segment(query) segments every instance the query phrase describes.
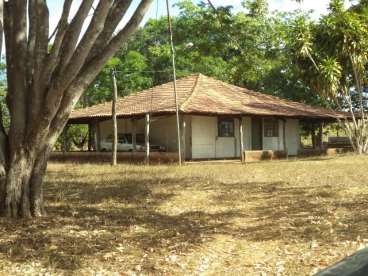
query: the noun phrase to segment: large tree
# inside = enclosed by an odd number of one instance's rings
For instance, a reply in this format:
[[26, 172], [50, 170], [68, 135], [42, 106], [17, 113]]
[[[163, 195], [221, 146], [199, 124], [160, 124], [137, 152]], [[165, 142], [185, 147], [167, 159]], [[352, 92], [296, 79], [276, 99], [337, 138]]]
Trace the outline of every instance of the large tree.
[[0, 189], [0, 210], [9, 217], [25, 217], [40, 216], [44, 214], [42, 184], [48, 157], [74, 106], [83, 92], [95, 78], [105, 64], [121, 47], [132, 33], [137, 30], [144, 16], [153, 0], [141, 0], [126, 24], [119, 28], [122, 19], [126, 14], [133, 0], [81, 0], [76, 14], [72, 16], [71, 7], [79, 1], [67, 0], [63, 1], [63, 10], [56, 29], [50, 37], [49, 22], [49, 12], [46, 0], [0, 0], [0, 31], [4, 30], [5, 38], [8, 89], [7, 94], [7, 104], [10, 116], [10, 126], [8, 130], [0, 126], [1, 162], [0, 173], [2, 177]]
[[340, 122], [349, 138], [354, 149], [359, 154], [368, 152], [368, 105], [366, 88], [368, 87], [367, 71], [368, 65], [368, 6], [366, 1], [359, 1], [357, 5], [345, 10], [343, 0], [331, 0], [329, 11], [318, 23], [311, 22], [306, 18], [300, 17], [294, 27], [294, 40], [291, 47], [294, 50], [290, 53], [294, 58], [294, 62], [298, 65], [303, 77], [310, 86], [329, 102], [331, 107], [350, 112], [348, 118]]

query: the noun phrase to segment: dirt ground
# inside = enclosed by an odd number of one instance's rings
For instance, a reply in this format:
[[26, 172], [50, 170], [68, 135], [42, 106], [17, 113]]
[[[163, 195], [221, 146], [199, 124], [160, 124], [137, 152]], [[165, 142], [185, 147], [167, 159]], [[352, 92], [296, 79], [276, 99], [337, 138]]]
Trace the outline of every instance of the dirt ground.
[[32, 221], [11, 221], [0, 218], [0, 275], [50, 274], [55, 275], [278, 275], [310, 275], [368, 244], [368, 157], [341, 156], [332, 158], [266, 162], [244, 165], [237, 163], [192, 163], [181, 168], [176, 166], [156, 166], [120, 165], [114, 168], [108, 165], [50, 164], [45, 185], [48, 217]]

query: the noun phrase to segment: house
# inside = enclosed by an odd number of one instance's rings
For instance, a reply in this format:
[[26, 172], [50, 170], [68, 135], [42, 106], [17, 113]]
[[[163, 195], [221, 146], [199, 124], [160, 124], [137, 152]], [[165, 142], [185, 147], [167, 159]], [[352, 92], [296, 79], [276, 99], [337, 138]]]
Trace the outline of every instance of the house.
[[[239, 87], [199, 74], [195, 74], [177, 80], [177, 91], [180, 121], [182, 152], [182, 157], [187, 160], [198, 159], [210, 159], [239, 158], [242, 151], [262, 151], [266, 150], [279, 151], [284, 151], [291, 155], [296, 155], [300, 147], [300, 123], [304, 121], [317, 123], [333, 121], [344, 115], [326, 109], [309, 106], [305, 104], [286, 100]], [[128, 134], [132, 136], [133, 144], [137, 144], [137, 138], [144, 139], [152, 144], [164, 146], [167, 152], [178, 152], [173, 81], [120, 99], [117, 103], [118, 132], [122, 134]], [[101, 150], [100, 144], [112, 133], [112, 122], [111, 101], [90, 107], [73, 111], [69, 120], [69, 124], [89, 124], [91, 132], [91, 144], [95, 144], [96, 150]]]

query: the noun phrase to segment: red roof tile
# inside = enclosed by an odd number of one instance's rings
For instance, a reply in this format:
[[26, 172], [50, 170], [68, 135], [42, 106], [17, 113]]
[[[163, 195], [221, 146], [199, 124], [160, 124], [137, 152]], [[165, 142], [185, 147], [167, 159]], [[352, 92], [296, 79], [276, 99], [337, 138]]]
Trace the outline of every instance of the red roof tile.
[[[281, 99], [277, 97], [256, 92], [229, 84], [200, 74], [185, 77], [177, 80], [177, 89], [180, 112], [186, 114], [194, 114], [248, 115], [271, 116], [325, 119], [331, 119], [344, 116], [344, 114], [318, 107], [314, 107], [301, 103]], [[141, 116], [147, 113], [156, 114], [175, 113], [175, 104], [173, 88], [173, 82], [169, 82], [119, 99], [117, 103], [117, 116], [122, 117], [128, 117]], [[88, 108], [74, 110], [70, 117], [70, 121], [86, 120], [94, 118], [107, 118], [111, 117], [111, 101], [103, 104], [99, 104]]]

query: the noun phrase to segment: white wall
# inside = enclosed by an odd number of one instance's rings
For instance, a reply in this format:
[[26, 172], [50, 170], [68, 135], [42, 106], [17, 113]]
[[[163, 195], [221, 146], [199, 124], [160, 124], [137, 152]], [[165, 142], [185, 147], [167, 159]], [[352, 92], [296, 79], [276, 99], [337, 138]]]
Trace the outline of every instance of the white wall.
[[[218, 135], [218, 118], [214, 116], [196, 116], [186, 115], [182, 118], [186, 121], [186, 131], [181, 135], [185, 135], [185, 147], [183, 149], [186, 158], [198, 159], [230, 157], [228, 155], [235, 154], [231, 157], [240, 157], [240, 143], [239, 120], [234, 118], [235, 136], [232, 141], [226, 137], [224, 141], [221, 141], [222, 138], [216, 139]], [[150, 139], [151, 143], [165, 146], [169, 152], [173, 152], [177, 151], [176, 117], [172, 115], [173, 116], [153, 117], [150, 126]], [[300, 140], [299, 121], [295, 119], [286, 119], [286, 142], [288, 151], [290, 155], [296, 155], [300, 146]], [[263, 150], [283, 150], [283, 123], [281, 119], [279, 122], [279, 137], [263, 137]], [[243, 142], [246, 150], [251, 150], [252, 145], [251, 124], [251, 118], [247, 116], [242, 118], [243, 126]], [[132, 124], [130, 119], [118, 119], [118, 133], [132, 133]], [[102, 140], [112, 133], [112, 121], [108, 120], [100, 123], [101, 135]], [[145, 119], [137, 120], [137, 128], [136, 133], [145, 134]], [[226, 147], [221, 150], [221, 146]]]
[[299, 120], [293, 119], [287, 119], [286, 122], [286, 144], [289, 155], [297, 155], [298, 151], [300, 147], [300, 131]]
[[[286, 119], [285, 133], [286, 137], [286, 145], [289, 155], [297, 155], [300, 145], [300, 139], [299, 120], [295, 119]], [[283, 121], [279, 120], [279, 137], [263, 137], [263, 150], [284, 150], [283, 131]]]
[[279, 133], [278, 137], [265, 137], [264, 132], [264, 123], [262, 127], [263, 127], [263, 150], [283, 150], [283, 122], [282, 120], [278, 120], [279, 131], [278, 135]]
[[[214, 116], [192, 116], [192, 159], [221, 158], [229, 158], [240, 157], [240, 138], [239, 119], [234, 118], [234, 137], [218, 137], [218, 118]], [[243, 141], [245, 149], [251, 149], [251, 121], [250, 117], [243, 117]]]
[[217, 117], [196, 116], [192, 116], [192, 159], [212, 158], [216, 158], [216, 148], [217, 126]]

